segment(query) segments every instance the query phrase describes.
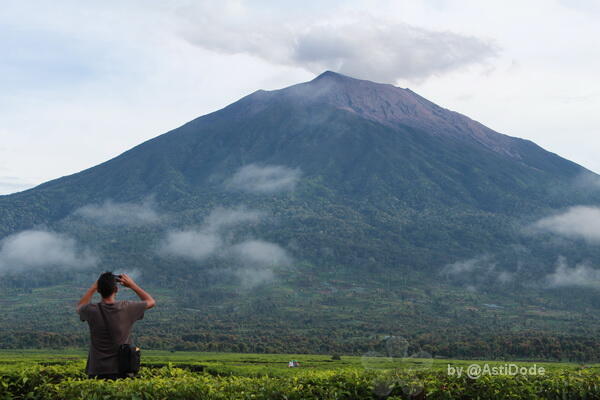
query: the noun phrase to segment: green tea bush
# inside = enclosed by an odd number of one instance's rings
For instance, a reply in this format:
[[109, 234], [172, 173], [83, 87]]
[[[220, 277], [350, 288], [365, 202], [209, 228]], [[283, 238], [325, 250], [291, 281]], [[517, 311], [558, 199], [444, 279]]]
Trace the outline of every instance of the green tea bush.
[[542, 399], [564, 400], [600, 398], [600, 375], [587, 371], [554, 372], [544, 376], [484, 376], [475, 380], [465, 377], [452, 377], [442, 372], [424, 371], [412, 373], [404, 371], [369, 371], [354, 369], [344, 369], [336, 371], [300, 371], [295, 375], [273, 376], [237, 376], [231, 375], [217, 376], [206, 373], [196, 373], [171, 366], [160, 368], [143, 368], [138, 378], [115, 381], [89, 380], [83, 373], [81, 364], [68, 365], [38, 366], [5, 368], [0, 371], [0, 400], [14, 400], [29, 399], [52, 400], [78, 399], [85, 400], [133, 399], [142, 400], [181, 400], [196, 399], [219, 400], [242, 399], [265, 400], [280, 399], [285, 400], [318, 399], [322, 400], [401, 399]]

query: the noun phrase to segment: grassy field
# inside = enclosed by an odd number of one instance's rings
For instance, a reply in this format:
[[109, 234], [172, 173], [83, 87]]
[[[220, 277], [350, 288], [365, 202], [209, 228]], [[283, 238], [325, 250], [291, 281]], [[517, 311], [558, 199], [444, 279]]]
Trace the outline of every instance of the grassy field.
[[[391, 358], [368, 354], [364, 356], [341, 356], [339, 360], [334, 360], [328, 355], [282, 354], [254, 354], [207, 352], [177, 352], [148, 350], [143, 352], [143, 366], [153, 367], [170, 364], [174, 367], [180, 366], [186, 368], [193, 366], [203, 366], [207, 369], [216, 373], [240, 375], [269, 375], [273, 376], [295, 374], [308, 370], [333, 371], [343, 369], [390, 370], [397, 369], [416, 370], [447, 371], [448, 365], [456, 367], [466, 367], [472, 364], [488, 364], [492, 366], [499, 366], [510, 363], [525, 367], [542, 366], [548, 372], [565, 371], [575, 371], [583, 369], [600, 373], [600, 364], [587, 364], [523, 361], [516, 362], [469, 360], [455, 360], [420, 358]], [[35, 364], [52, 365], [71, 364], [84, 366], [87, 352], [83, 350], [0, 350], [0, 369], [13, 364], [25, 366]], [[301, 365], [297, 368], [288, 368], [289, 360], [296, 360]]]
[[[579, 399], [600, 397], [600, 364], [584, 365], [567, 363], [448, 360], [424, 358], [389, 358], [368, 354], [362, 357], [343, 356], [335, 360], [331, 356], [298, 354], [261, 354], [149, 351], [143, 352], [143, 366], [139, 379], [116, 382], [102, 382], [85, 379], [83, 372], [86, 354], [84, 350], [2, 350], [0, 354], [0, 400], [29, 398], [52, 399], [191, 399], [195, 398], [220, 399], [406, 399], [429, 398], [442, 399], [491, 398], [524, 398]], [[474, 379], [465, 375], [471, 364], [488, 365], [490, 370], [511, 364], [519, 367], [545, 369], [542, 376], [499, 374], [488, 374]], [[461, 367], [465, 372], [460, 376], [448, 374], [449, 366], [456, 371]], [[288, 368], [289, 360], [298, 360], [300, 367]]]

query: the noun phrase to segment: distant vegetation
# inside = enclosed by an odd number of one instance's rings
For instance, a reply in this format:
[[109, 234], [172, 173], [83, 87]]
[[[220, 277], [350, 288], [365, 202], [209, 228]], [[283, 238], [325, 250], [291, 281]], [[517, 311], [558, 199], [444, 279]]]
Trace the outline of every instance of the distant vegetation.
[[[350, 354], [359, 356], [370, 351], [382, 351], [387, 335], [403, 336], [409, 344], [408, 355], [424, 351], [435, 357], [554, 360], [559, 361], [587, 361], [600, 360], [600, 343], [594, 332], [599, 318], [589, 311], [586, 292], [570, 294], [573, 305], [580, 301], [582, 306], [572, 308], [579, 311], [556, 311], [566, 305], [549, 301], [534, 292], [524, 305], [517, 302], [507, 303], [501, 309], [483, 305], [488, 301], [500, 301], [502, 296], [492, 293], [458, 293], [441, 285], [434, 294], [390, 282], [391, 288], [376, 288], [373, 283], [363, 281], [362, 286], [354, 285], [334, 291], [320, 284], [312, 288], [282, 288], [281, 284], [240, 293], [233, 286], [210, 290], [214, 298], [200, 291], [197, 298], [192, 291], [180, 290], [181, 297], [175, 297], [169, 289], [153, 289], [160, 306], [146, 313], [145, 318], [136, 325], [134, 340], [145, 348], [173, 350], [227, 351], [232, 352]], [[61, 287], [5, 291], [0, 296], [3, 312], [0, 316], [0, 346], [4, 348], [42, 348], [87, 347], [89, 334], [86, 324], [79, 321], [74, 309], [77, 294], [69, 287]]]

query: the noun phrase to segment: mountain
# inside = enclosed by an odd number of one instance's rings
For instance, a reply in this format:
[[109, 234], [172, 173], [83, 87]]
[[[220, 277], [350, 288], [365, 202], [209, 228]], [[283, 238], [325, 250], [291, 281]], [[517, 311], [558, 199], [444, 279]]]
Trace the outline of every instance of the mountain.
[[[559, 255], [575, 261], [598, 257], [598, 250], [583, 241], [550, 241], [548, 235], [527, 234], [525, 229], [538, 219], [569, 206], [600, 203], [600, 193], [579, 184], [583, 179], [595, 179], [597, 175], [529, 141], [498, 133], [461, 114], [440, 107], [408, 89], [353, 78], [327, 71], [311, 81], [272, 91], [259, 90], [222, 109], [203, 116], [144, 143], [100, 165], [20, 193], [0, 197], [0, 237], [9, 237], [25, 230], [40, 229], [67, 235], [90, 248], [100, 261], [92, 268], [11, 269], [0, 283], [7, 290], [39, 290], [46, 293], [58, 284], [79, 285], [102, 268], [132, 268], [141, 271], [145, 283], [165, 292], [165, 319], [178, 315], [183, 335], [155, 327], [148, 342], [157, 347], [176, 344], [183, 348], [207, 348], [210, 339], [223, 349], [242, 345], [251, 336], [257, 351], [277, 350], [292, 335], [299, 351], [359, 351], [370, 336], [398, 329], [402, 335], [422, 339], [434, 326], [461, 326], [457, 337], [463, 338], [485, 327], [487, 333], [547, 333], [554, 327], [565, 333], [564, 312], [577, 319], [587, 292], [566, 298], [561, 290], [539, 285], [554, 269]], [[154, 222], [125, 223], [137, 207], [145, 207]], [[523, 317], [530, 307], [556, 310], [547, 318]], [[39, 323], [30, 329], [47, 332], [63, 331], [56, 323]], [[120, 220], [105, 221], [112, 207], [120, 207]], [[231, 333], [228, 339], [215, 339], [215, 325]], [[196, 319], [176, 313], [184, 309], [196, 309]], [[439, 340], [428, 338], [430, 349], [440, 352]], [[580, 314], [586, 331], [597, 325]], [[209, 249], [227, 242], [229, 247], [219, 253]], [[188, 238], [185, 250], [172, 240]], [[502, 301], [506, 294], [518, 301]], [[260, 263], [273, 264], [266, 271]], [[499, 305], [488, 310], [482, 304]], [[457, 354], [447, 349], [440, 354]]]

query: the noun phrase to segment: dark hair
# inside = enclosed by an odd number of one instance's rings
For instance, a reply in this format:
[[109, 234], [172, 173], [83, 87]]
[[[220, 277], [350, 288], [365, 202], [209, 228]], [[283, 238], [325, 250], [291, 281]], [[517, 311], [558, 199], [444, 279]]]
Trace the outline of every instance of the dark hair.
[[109, 271], [102, 273], [98, 279], [97, 283], [98, 291], [103, 298], [107, 298], [117, 291], [117, 282], [112, 272]]

